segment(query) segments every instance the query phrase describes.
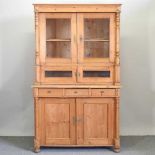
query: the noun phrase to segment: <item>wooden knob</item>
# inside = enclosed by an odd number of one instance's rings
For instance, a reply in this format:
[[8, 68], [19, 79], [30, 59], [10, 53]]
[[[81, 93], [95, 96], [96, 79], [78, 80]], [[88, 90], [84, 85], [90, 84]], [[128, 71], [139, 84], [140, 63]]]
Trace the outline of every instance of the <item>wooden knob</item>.
[[50, 89], [48, 92], [47, 90], [47, 93], [51, 93]]
[[74, 91], [75, 95], [77, 92], [78, 91]]

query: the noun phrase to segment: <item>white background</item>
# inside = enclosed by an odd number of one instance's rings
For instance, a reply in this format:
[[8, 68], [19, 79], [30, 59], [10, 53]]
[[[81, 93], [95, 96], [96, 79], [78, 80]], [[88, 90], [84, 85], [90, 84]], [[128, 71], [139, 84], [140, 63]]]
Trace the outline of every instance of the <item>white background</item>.
[[31, 87], [34, 79], [34, 51], [35, 47], [34, 36], [34, 24], [33, 3], [85, 3], [122, 3], [121, 24], [121, 80], [122, 84], [121, 97], [121, 135], [148, 135], [155, 134], [155, 0], [84, 0], [86, 1], [76, 0], [39, 1], [23, 0], [0, 0], [0, 136], [28, 136], [33, 135], [33, 103]]

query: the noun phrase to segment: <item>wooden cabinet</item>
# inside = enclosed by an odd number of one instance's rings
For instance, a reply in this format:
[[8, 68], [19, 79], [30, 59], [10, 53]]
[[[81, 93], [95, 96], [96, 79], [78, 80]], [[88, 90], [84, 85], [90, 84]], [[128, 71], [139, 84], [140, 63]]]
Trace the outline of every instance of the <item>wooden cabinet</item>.
[[36, 62], [35, 69], [36, 74], [35, 83], [33, 86], [35, 111], [35, 139], [34, 137], [35, 152], [39, 151], [41, 146], [72, 146], [76, 147], [93, 146], [106, 146], [113, 147], [114, 151], [118, 152], [120, 148], [119, 127], [119, 113], [120, 81], [119, 34], [120, 10], [120, 4], [76, 4], [72, 5], [66, 4], [34, 4], [35, 14], [36, 53]]

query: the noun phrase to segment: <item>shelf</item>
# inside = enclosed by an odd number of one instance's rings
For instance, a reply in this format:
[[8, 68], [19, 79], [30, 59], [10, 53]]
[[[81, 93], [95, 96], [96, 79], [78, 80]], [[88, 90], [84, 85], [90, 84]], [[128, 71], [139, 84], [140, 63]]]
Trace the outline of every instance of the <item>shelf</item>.
[[101, 39], [84, 39], [84, 41], [92, 41], [93, 42], [98, 41], [105, 42], [109, 42], [109, 40]]
[[47, 42], [54, 41], [52, 42], [56, 41], [54, 42], [58, 41], [62, 41], [67, 42], [71, 41], [71, 39], [48, 39], [46, 40]]

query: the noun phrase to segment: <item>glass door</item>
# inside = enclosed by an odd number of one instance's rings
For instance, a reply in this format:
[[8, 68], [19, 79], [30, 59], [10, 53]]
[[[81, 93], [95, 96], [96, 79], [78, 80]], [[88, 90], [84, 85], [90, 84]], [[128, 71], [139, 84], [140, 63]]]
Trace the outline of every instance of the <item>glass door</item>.
[[98, 83], [107, 84], [113, 84], [114, 80], [113, 72], [114, 72], [112, 64], [111, 66], [107, 66], [95, 65], [94, 66], [90, 65], [86, 64], [88, 65], [78, 65], [78, 82], [81, 83], [89, 83], [100, 84]]
[[51, 13], [53, 14], [47, 13], [42, 13], [40, 16], [40, 24], [41, 22], [39, 29], [40, 27], [40, 42], [41, 62], [43, 63], [50, 64], [61, 63], [72, 63], [76, 62], [76, 39], [76, 14], [72, 13]]
[[49, 66], [41, 67], [41, 83], [54, 84], [72, 84], [76, 82], [76, 67], [77, 69], [76, 65], [66, 65], [62, 66]]
[[114, 20], [115, 15], [112, 13], [80, 13], [79, 12], [77, 21], [78, 27], [77, 25], [78, 31], [78, 58], [79, 62], [84, 63], [90, 62], [94, 63], [99, 62], [112, 62], [114, 61], [115, 41], [115, 29]]

